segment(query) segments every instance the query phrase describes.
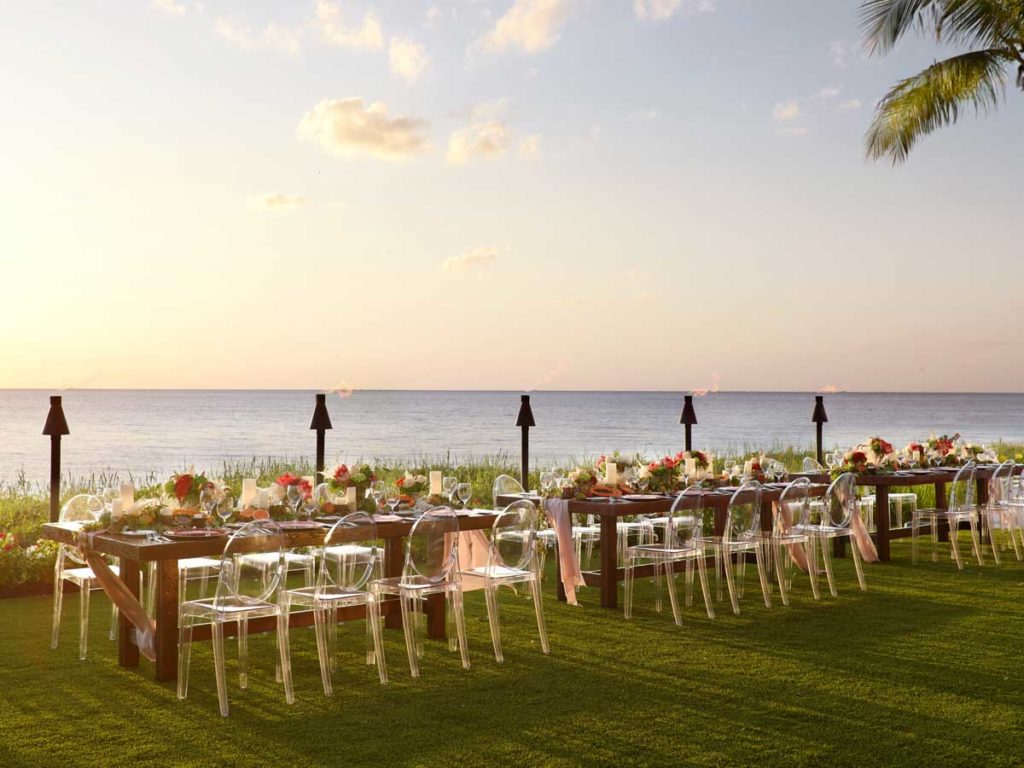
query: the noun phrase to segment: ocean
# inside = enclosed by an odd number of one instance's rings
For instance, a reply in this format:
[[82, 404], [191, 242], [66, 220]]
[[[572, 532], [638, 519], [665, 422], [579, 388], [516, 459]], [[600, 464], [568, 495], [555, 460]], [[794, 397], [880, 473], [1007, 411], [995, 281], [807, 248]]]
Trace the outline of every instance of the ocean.
[[[76, 477], [105, 472], [164, 475], [188, 465], [215, 471], [223, 460], [262, 458], [313, 458], [315, 437], [309, 428], [314, 402], [314, 391], [224, 390], [0, 390], [0, 481], [10, 483], [22, 473], [32, 483], [48, 478], [49, 440], [41, 434], [50, 394], [61, 394], [71, 433], [62, 442], [64, 471]], [[520, 402], [520, 392], [478, 391], [357, 391], [346, 397], [328, 394], [328, 408], [335, 428], [327, 434], [327, 461], [366, 459], [410, 460], [449, 455], [456, 461], [504, 453], [518, 458], [520, 433], [514, 425]], [[572, 459], [616, 450], [654, 455], [682, 450], [683, 431], [679, 421], [683, 400], [681, 392], [542, 392], [531, 393], [536, 425], [530, 432], [531, 457], [534, 464], [567, 463]], [[824, 396], [830, 422], [824, 426], [826, 447], [849, 446], [877, 434], [899, 446], [932, 433], [961, 433], [972, 442], [1024, 441], [1024, 394], [940, 394], [838, 393]], [[695, 399], [694, 446], [721, 454], [755, 447], [814, 446], [813, 393], [717, 392]]]

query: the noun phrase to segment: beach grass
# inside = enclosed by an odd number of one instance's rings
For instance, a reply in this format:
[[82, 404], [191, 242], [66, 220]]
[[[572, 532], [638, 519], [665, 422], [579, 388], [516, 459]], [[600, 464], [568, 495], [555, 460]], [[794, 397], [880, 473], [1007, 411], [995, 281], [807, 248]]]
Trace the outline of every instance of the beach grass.
[[296, 703], [289, 707], [274, 677], [273, 644], [268, 635], [252, 639], [250, 688], [238, 690], [233, 643], [228, 645], [229, 719], [218, 716], [210, 644], [196, 644], [188, 700], [177, 701], [173, 683], [154, 683], [147, 661], [138, 673], [117, 667], [115, 645], [106, 638], [109, 604], [101, 595], [93, 599], [89, 660], [77, 661], [77, 595], [66, 597], [61, 647], [49, 650], [50, 600], [42, 596], [0, 602], [0, 723], [0, 764], [10, 768], [45, 766], [357, 766], [791, 766], [1019, 766], [1024, 749], [1024, 711], [1021, 707], [1024, 567], [1010, 556], [1002, 567], [971, 567], [960, 573], [946, 558], [912, 567], [906, 542], [895, 543], [893, 562], [867, 568], [869, 591], [859, 592], [849, 559], [836, 562], [840, 596], [814, 602], [805, 583], [797, 582], [790, 607], [764, 608], [754, 579], [749, 581], [739, 617], [718, 602], [718, 618], [709, 621], [698, 604], [685, 610], [682, 628], [653, 610], [653, 588], [640, 581], [633, 621], [599, 607], [597, 590], [583, 589], [578, 609], [555, 601], [549, 562], [545, 604], [552, 654], [540, 654], [530, 602], [507, 591], [501, 596], [506, 664], [493, 661], [482, 593], [468, 593], [466, 607], [472, 669], [464, 671], [443, 642], [427, 641], [420, 681], [409, 678], [401, 632], [385, 632], [391, 683], [383, 688], [364, 662], [364, 630], [361, 621], [341, 626], [334, 698], [323, 697], [312, 630], [292, 631]]

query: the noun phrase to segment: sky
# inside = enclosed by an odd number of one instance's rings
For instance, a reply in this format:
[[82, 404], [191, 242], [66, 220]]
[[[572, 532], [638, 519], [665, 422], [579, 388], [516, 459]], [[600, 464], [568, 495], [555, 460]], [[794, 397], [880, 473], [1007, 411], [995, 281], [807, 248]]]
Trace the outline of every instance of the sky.
[[0, 90], [4, 95], [0, 163], [0, 387], [343, 388], [953, 391], [1024, 391], [1019, 195], [1024, 95], [1009, 88], [1002, 110], [926, 137], [901, 167], [864, 161], [863, 140], [874, 105], [888, 87], [945, 54], [926, 38], [909, 38], [886, 58], [866, 56], [853, 2], [836, 0], [639, 0], [140, 0], [9, 3], [0, 32]]

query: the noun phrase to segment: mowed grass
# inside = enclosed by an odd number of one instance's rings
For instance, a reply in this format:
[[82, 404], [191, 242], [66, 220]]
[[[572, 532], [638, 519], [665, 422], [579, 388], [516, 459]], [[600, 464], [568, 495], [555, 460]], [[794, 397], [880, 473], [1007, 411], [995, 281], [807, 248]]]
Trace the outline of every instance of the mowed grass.
[[231, 718], [218, 716], [210, 644], [195, 645], [189, 698], [178, 702], [173, 684], [155, 684], [146, 661], [139, 673], [117, 668], [115, 645], [106, 639], [108, 602], [94, 598], [88, 661], [77, 661], [77, 596], [67, 596], [60, 649], [48, 649], [50, 601], [42, 597], [0, 601], [0, 766], [23, 766], [406, 766], [830, 765], [1019, 766], [1024, 760], [1024, 566], [1010, 556], [1004, 565], [957, 571], [947, 557], [912, 567], [907, 543], [896, 543], [893, 563], [868, 567], [869, 592], [858, 591], [849, 558], [837, 564], [840, 596], [813, 602], [805, 579], [797, 582], [791, 607], [764, 608], [752, 567], [738, 618], [718, 602], [718, 619], [707, 620], [697, 596], [681, 628], [653, 610], [653, 587], [641, 581], [633, 621], [599, 607], [597, 590], [583, 590], [579, 609], [555, 602], [551, 578], [544, 584], [552, 655], [541, 655], [530, 602], [503, 592], [504, 666], [493, 661], [482, 593], [468, 593], [466, 609], [473, 669], [465, 671], [444, 643], [427, 640], [420, 681], [410, 679], [401, 632], [385, 632], [391, 685], [380, 687], [374, 670], [364, 665], [364, 628], [361, 621], [341, 626], [334, 698], [322, 696], [312, 630], [292, 631], [296, 704], [286, 706], [282, 687], [274, 683], [273, 644], [268, 635], [252, 639], [250, 689], [238, 690], [233, 644], [228, 645]]

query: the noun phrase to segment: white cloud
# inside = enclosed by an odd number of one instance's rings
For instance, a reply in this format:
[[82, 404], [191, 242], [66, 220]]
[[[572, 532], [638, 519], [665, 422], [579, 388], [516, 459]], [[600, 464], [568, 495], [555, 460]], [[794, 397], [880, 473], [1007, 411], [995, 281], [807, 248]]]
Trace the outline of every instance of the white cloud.
[[657, 119], [660, 115], [659, 111], [655, 109], [646, 109], [634, 112], [630, 115], [633, 119], [645, 121], [652, 121]]
[[305, 205], [308, 201], [306, 197], [296, 194], [274, 193], [254, 194], [246, 198], [248, 207], [255, 210], [288, 211]]
[[776, 103], [772, 113], [775, 120], [781, 122], [788, 121], [797, 118], [800, 114], [799, 101], [792, 99], [787, 101]]
[[461, 255], [447, 258], [442, 265], [442, 270], [461, 272], [484, 267], [491, 265], [498, 257], [498, 247], [480, 247]]
[[851, 45], [844, 41], [834, 41], [830, 44], [829, 53], [830, 57], [834, 65], [841, 68], [845, 68], [848, 63], [852, 49]]
[[396, 74], [409, 83], [415, 83], [427, 67], [429, 62], [425, 49], [419, 44], [411, 40], [392, 35], [389, 48], [389, 59], [392, 72]]
[[314, 142], [330, 153], [343, 156], [363, 155], [392, 160], [408, 158], [429, 148], [426, 132], [428, 125], [424, 120], [407, 117], [390, 117], [387, 106], [379, 101], [364, 107], [363, 99], [356, 97], [342, 99], [324, 99], [302, 117], [296, 132], [300, 139]]
[[153, 0], [153, 6], [162, 11], [171, 15], [184, 15], [189, 9], [187, 5], [177, 0]]
[[861, 99], [853, 98], [843, 102], [838, 105], [838, 109], [842, 111], [850, 111], [859, 109], [862, 105]]
[[477, 41], [475, 46], [487, 51], [498, 52], [515, 48], [527, 53], [536, 53], [551, 47], [560, 37], [561, 29], [570, 18], [578, 4], [576, 0], [515, 0], [506, 13], [498, 20], [493, 29]]
[[662, 20], [667, 19], [680, 12], [684, 15], [691, 15], [715, 11], [716, 0], [633, 0], [634, 14], [641, 19]]
[[526, 160], [535, 160], [540, 158], [540, 136], [536, 135], [529, 135], [522, 138], [519, 144], [519, 156]]
[[822, 88], [817, 93], [815, 97], [819, 99], [829, 99], [834, 98], [840, 94], [841, 90], [841, 86], [830, 85]]
[[502, 120], [485, 120], [476, 122], [468, 126], [452, 133], [449, 139], [446, 155], [447, 161], [453, 165], [463, 165], [475, 158], [491, 159], [501, 156], [507, 149], [509, 138], [508, 128]]
[[343, 19], [340, 6], [327, 0], [317, 0], [317, 20], [324, 38], [331, 44], [348, 49], [382, 49], [384, 45], [384, 36], [379, 19], [371, 12], [366, 13], [361, 24], [349, 26]]
[[785, 136], [804, 136], [807, 132], [807, 128], [804, 126], [794, 126], [792, 127], [782, 128], [775, 131], [776, 135]]
[[291, 54], [299, 53], [300, 49], [299, 35], [296, 31], [271, 22], [259, 32], [254, 32], [250, 29], [236, 26], [232, 21], [222, 18], [216, 22], [216, 31], [220, 36], [242, 50], [271, 50]]

